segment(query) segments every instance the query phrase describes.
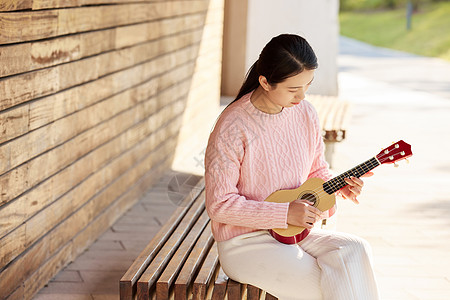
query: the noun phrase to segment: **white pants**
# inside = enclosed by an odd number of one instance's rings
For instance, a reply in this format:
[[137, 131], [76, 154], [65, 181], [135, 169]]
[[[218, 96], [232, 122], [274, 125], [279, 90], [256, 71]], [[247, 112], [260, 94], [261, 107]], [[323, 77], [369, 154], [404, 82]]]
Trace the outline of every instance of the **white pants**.
[[379, 299], [371, 259], [371, 252], [369, 244], [364, 240], [353, 235], [317, 229], [313, 229], [309, 235], [298, 244], [290, 245], [283, 244], [274, 239], [267, 231], [260, 231], [242, 235], [223, 242], [218, 243], [219, 256], [222, 267], [227, 276], [236, 281], [253, 285], [262, 289], [283, 300], [293, 299], [298, 300], [302, 299], [309, 300], [321, 299], [334, 300], [372, 300]]

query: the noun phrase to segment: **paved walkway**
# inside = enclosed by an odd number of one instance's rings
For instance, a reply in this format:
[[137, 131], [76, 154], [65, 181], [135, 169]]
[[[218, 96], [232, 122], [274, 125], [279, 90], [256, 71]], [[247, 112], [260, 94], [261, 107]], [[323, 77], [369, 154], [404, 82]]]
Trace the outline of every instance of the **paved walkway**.
[[[414, 155], [408, 164], [401, 162], [399, 169], [385, 164], [375, 170], [375, 177], [367, 178], [364, 193], [359, 199], [361, 204], [356, 206], [348, 201], [339, 202], [338, 230], [352, 232], [366, 238], [372, 244], [376, 271], [383, 300], [450, 300], [450, 230], [450, 194], [444, 189], [450, 186], [450, 143], [448, 131], [450, 127], [450, 63], [369, 46], [346, 38], [341, 38], [340, 71], [339, 78], [340, 96], [353, 103], [353, 116], [346, 140], [335, 147], [335, 172], [340, 173], [370, 158], [392, 142], [402, 139], [411, 144]], [[197, 178], [172, 170], [88, 250], [75, 261], [57, 275], [35, 298], [39, 300], [60, 299], [118, 299], [118, 281], [127, 268], [175, 207], [177, 202], [167, 190], [184, 191], [176, 184], [183, 183], [188, 186]], [[198, 173], [197, 154], [194, 158], [187, 155], [185, 161], [192, 161], [194, 173]], [[140, 226], [137, 232], [133, 229], [136, 223]], [[204, 149], [204, 145], [199, 145], [199, 154]]]
[[450, 194], [446, 191], [450, 184], [450, 133], [450, 63], [435, 59], [425, 58], [374, 47], [341, 37], [341, 53], [339, 57], [339, 75], [340, 97], [353, 102], [353, 115], [347, 138], [344, 142], [336, 146], [335, 169], [344, 171], [378, 153], [381, 148], [401, 139], [412, 145], [413, 156], [409, 160], [409, 164], [402, 162], [398, 168], [386, 164], [375, 169], [375, 176], [365, 179], [366, 186], [358, 206], [342, 201], [337, 223], [339, 230], [353, 232], [368, 239], [373, 247], [375, 265], [383, 300], [450, 299]]

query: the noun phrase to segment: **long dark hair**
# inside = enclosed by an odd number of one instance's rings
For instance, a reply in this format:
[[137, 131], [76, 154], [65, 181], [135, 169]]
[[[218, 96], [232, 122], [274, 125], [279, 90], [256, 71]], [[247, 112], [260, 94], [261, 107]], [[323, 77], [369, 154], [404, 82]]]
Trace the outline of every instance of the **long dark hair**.
[[312, 70], [318, 68], [317, 58], [312, 48], [306, 40], [300, 36], [292, 34], [282, 34], [271, 39], [262, 50], [257, 61], [252, 65], [247, 74], [244, 82], [240, 89], [238, 95], [230, 104], [239, 99], [246, 94], [256, 89], [259, 85], [259, 76], [261, 75], [265, 77], [270, 85], [274, 85], [282, 82], [289, 77], [296, 75], [305, 70]]

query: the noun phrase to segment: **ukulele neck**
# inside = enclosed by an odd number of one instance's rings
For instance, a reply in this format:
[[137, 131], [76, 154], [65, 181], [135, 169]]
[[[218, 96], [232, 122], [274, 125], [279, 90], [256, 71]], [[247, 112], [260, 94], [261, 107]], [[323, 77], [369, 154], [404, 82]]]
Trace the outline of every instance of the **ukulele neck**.
[[324, 191], [331, 195], [332, 194], [339, 190], [347, 185], [344, 179], [353, 176], [358, 178], [375, 168], [381, 164], [377, 158], [373, 157], [367, 161], [347, 171], [328, 181], [323, 184]]

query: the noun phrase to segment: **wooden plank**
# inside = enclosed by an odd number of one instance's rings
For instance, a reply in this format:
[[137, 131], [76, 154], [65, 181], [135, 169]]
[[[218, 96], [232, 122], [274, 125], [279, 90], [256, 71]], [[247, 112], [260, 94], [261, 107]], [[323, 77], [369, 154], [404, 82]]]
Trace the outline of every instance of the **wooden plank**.
[[33, 0], [1, 0], [0, 3], [0, 11], [8, 11], [21, 10], [30, 9], [32, 6]]
[[27, 249], [27, 245], [26, 226], [22, 224], [22, 225], [17, 228], [12, 232], [8, 235], [0, 239], [0, 247], [1, 251], [0, 260], [0, 269], [7, 265], [11, 261], [21, 253]]
[[174, 3], [170, 2], [156, 2], [137, 4], [113, 5], [72, 8], [59, 10], [58, 9], [37, 11], [31, 11], [0, 13], [0, 44], [6, 44], [37, 40], [75, 33], [90, 31], [139, 23], [181, 15], [198, 13], [207, 10], [208, 1], [190, 0], [192, 1], [182, 1]]
[[[57, 224], [61, 222], [75, 211], [81, 207], [94, 195], [100, 190], [121, 176], [125, 171], [138, 162], [140, 158], [150, 153], [160, 144], [164, 141], [164, 138], [173, 136], [179, 125], [175, 123], [171, 126], [166, 126], [149, 136], [135, 147], [131, 148], [126, 152], [109, 164], [98, 170], [91, 176], [84, 178], [83, 183], [43, 210], [34, 216], [8, 235], [0, 239], [0, 243], [3, 253], [0, 268], [4, 266], [21, 254], [27, 248], [33, 244], [40, 238], [53, 228]], [[26, 232], [25, 241], [17, 238], [16, 232], [22, 232]], [[162, 137], [155, 142], [151, 137], [157, 133]]]
[[227, 291], [227, 296], [229, 300], [239, 300], [243, 299], [244, 295], [244, 292], [246, 288], [246, 285], [235, 281], [230, 279], [228, 282]]
[[327, 131], [331, 131], [334, 130], [333, 126], [334, 116], [337, 109], [338, 109], [339, 105], [338, 101], [334, 100], [335, 101], [328, 99], [327, 104], [327, 108], [328, 108], [326, 117], [326, 121], [324, 125], [324, 129]]
[[347, 129], [349, 119], [351, 114], [350, 110], [350, 106], [349, 102], [341, 100], [342, 104], [340, 106], [339, 112], [336, 114], [334, 127], [338, 130], [337, 139], [338, 143], [339, 142], [346, 138], [345, 137], [346, 127]]
[[71, 262], [89, 246], [108, 228], [116, 221], [121, 214], [137, 202], [145, 190], [154, 183], [155, 179], [160, 177], [161, 172], [165, 170], [171, 165], [167, 158], [162, 163], [158, 165], [156, 169], [152, 170], [145, 175], [124, 194], [97, 217], [75, 237], [67, 244], [71, 246], [72, 256], [61, 256], [58, 252], [48, 260], [35, 272], [31, 276], [25, 280], [24, 284], [26, 287], [26, 299], [30, 299], [60, 270]]
[[[141, 101], [145, 101], [146, 97], [155, 94], [155, 90], [154, 86], [161, 84], [161, 86], [165, 86], [164, 81], [158, 79], [153, 81], [148, 82], [142, 86], [142, 88], [139, 87], [135, 89], [129, 91], [125, 94], [129, 98], [128, 102], [131, 106], [135, 100]], [[7, 160], [6, 158], [11, 151], [11, 148], [20, 148], [21, 144], [27, 143], [27, 139], [25, 137], [20, 140], [16, 140], [17, 145], [12, 144], [7, 144], [0, 147], [0, 153], [3, 154], [4, 160], [4, 164], [0, 165], [2, 172], [9, 171], [7, 170], [13, 168], [17, 165], [19, 165], [21, 160], [12, 163], [6, 164]], [[75, 149], [71, 148], [70, 147], [70, 151], [64, 151], [65, 154], [58, 159], [53, 162], [49, 162], [50, 166], [49, 170], [45, 170], [44, 173], [51, 174], [60, 169], [59, 165], [61, 164], [60, 161], [66, 161], [68, 157], [72, 157], [74, 155], [67, 155], [67, 153], [71, 153], [77, 154], [77, 152], [71, 152]], [[1, 181], [6, 182], [1, 185], [5, 187], [6, 194], [2, 194], [0, 200], [1, 204], [9, 201], [18, 194], [13, 190], [11, 190], [11, 186], [6, 190], [6, 184], [10, 181], [7, 179], [3, 179], [2, 177]], [[31, 177], [26, 180], [22, 180], [21, 184], [26, 188], [34, 185], [41, 180], [44, 174], [36, 172], [36, 173], [32, 175], [38, 175], [35, 177]], [[90, 112], [83, 112], [81, 111], [76, 114], [71, 116], [73, 120], [84, 120], [88, 116]], [[39, 154], [39, 148], [37, 149], [27, 149], [28, 151], [22, 151], [27, 158], [23, 158], [27, 160], [33, 156]], [[151, 112], [154, 112], [164, 101], [154, 101], [151, 103], [161, 103], [153, 108], [147, 108], [146, 112], [150, 109]], [[30, 174], [31, 167], [28, 163], [25, 170], [25, 166], [22, 167], [25, 171], [21, 173], [24, 175]], [[34, 140], [38, 138], [46, 132], [50, 132], [48, 128], [40, 130], [44, 133], [34, 133], [38, 136]], [[95, 119], [91, 121], [92, 128], [97, 123], [99, 123], [99, 121]], [[77, 130], [76, 132], [70, 134], [66, 133], [66, 136], [70, 136], [68, 137], [71, 138], [77, 134]], [[103, 136], [99, 136], [99, 141], [105, 141], [105, 138]], [[58, 133], [58, 126], [53, 125], [54, 130]], [[88, 126], [84, 125], [78, 130], [82, 130]], [[67, 120], [64, 122], [62, 121], [58, 124], [68, 123]], [[85, 152], [88, 151], [93, 148], [86, 148]], [[17, 178], [24, 178], [21, 176], [14, 176]], [[168, 82], [173, 83], [171, 79], [169, 78]], [[107, 105], [109, 103], [104, 103], [103, 106]], [[188, 76], [191, 74], [187, 73], [186, 76]], [[192, 65], [188, 66], [192, 69]], [[104, 133], [108, 136], [108, 132]], [[60, 141], [63, 142], [63, 141], [60, 137]], [[140, 109], [146, 108], [145, 106]], [[168, 97], [165, 94], [164, 97]], [[105, 115], [108, 112], [104, 112]], [[105, 120], [108, 117], [104, 117]], [[130, 123], [129, 121], [124, 123]], [[70, 131], [70, 128], [66, 129]], [[57, 165], [53, 165], [54, 162]], [[23, 190], [19, 191], [23, 193]], [[181, 87], [176, 87], [179, 89]], [[25, 154], [28, 152], [28, 155]], [[40, 168], [40, 165], [37, 166]], [[174, 73], [170, 73], [174, 75]], [[114, 128], [118, 126], [114, 126]], [[72, 132], [74, 131], [72, 128]]]
[[158, 152], [160, 156], [151, 151], [145, 158], [141, 160], [120, 176], [116, 181], [101, 192], [79, 210], [73, 214], [63, 222], [53, 229], [44, 237], [27, 249], [27, 251], [17, 259], [12, 262], [4, 269], [0, 275], [0, 282], [5, 283], [5, 288], [0, 290], [0, 298], [9, 295], [23, 281], [39, 268], [48, 258], [58, 252], [58, 250], [75, 236], [108, 206], [117, 199], [117, 196], [123, 194], [131, 186], [158, 161], [164, 160], [162, 154], [172, 156], [171, 151], [176, 143], [176, 138], [168, 139]]
[[[212, 281], [208, 284], [206, 294], [206, 299], [211, 300], [209, 299], [213, 299], [214, 282], [214, 280], [210, 280]], [[214, 278], [216, 278], [219, 271], [220, 267], [218, 267], [214, 276]]]
[[23, 284], [22, 284], [11, 294], [5, 299], [8, 300], [22, 300], [24, 299], [25, 289]]
[[266, 295], [265, 300], [277, 300], [278, 298], [268, 293], [266, 293]]
[[170, 154], [160, 160], [155, 167], [142, 174], [137, 182], [126, 192], [119, 196], [118, 200], [113, 203], [99, 215], [95, 219], [91, 224], [73, 238], [74, 246], [74, 257], [79, 255], [95, 241], [100, 235], [114, 224], [118, 217], [133, 206], [145, 193], [161, 176], [165, 172], [170, 169], [172, 158]]
[[259, 300], [262, 292], [259, 288], [249, 284], [247, 286], [247, 300]]
[[[100, 77], [144, 63], [163, 54], [179, 50], [187, 51], [184, 47], [192, 46], [190, 50], [195, 58], [198, 48], [198, 44], [201, 39], [201, 30], [197, 30], [191, 32], [183, 33], [176, 36], [172, 36], [159, 40], [137, 45], [136, 46], [105, 53], [53, 67], [2, 79], [0, 82], [0, 110], [4, 110], [39, 97], [44, 97], [75, 86], [99, 79]], [[21, 86], [20, 91], [15, 87]]]
[[45, 261], [47, 252], [47, 249], [49, 241], [48, 240], [44, 240], [40, 243], [40, 247], [34, 247], [30, 248], [26, 255], [23, 256], [19, 263], [12, 263], [5, 269], [0, 274], [0, 282], [2, 283], [2, 287], [0, 290], [0, 299], [4, 299], [8, 296], [21, 285], [25, 278], [38, 269], [41, 262]]
[[132, 300], [136, 292], [136, 282], [155, 256], [168, 239], [192, 205], [193, 205], [195, 199], [197, 199], [200, 193], [204, 188], [204, 180], [203, 177], [185, 198], [178, 207], [167, 222], [163, 226], [155, 236], [139, 255], [120, 280], [120, 300]]
[[169, 263], [168, 263], [163, 272], [156, 282], [156, 300], [165, 300], [169, 299], [170, 293], [179, 272], [183, 268], [184, 264], [191, 252], [191, 251], [202, 234], [203, 231], [209, 222], [209, 218], [206, 211], [206, 209], [196, 222], [195, 220], [195, 225], [193, 225], [189, 232], [182, 242], [177, 248]]
[[160, 0], [0, 0], [0, 11], [32, 10], [46, 9], [59, 8], [70, 8], [89, 5], [114, 4], [133, 3], [149, 3], [158, 1]]
[[74, 260], [73, 251], [73, 245], [72, 241], [70, 241], [65, 245], [49, 259], [44, 262], [39, 268], [24, 281], [24, 299], [32, 299], [33, 295], [39, 291], [48, 281], [52, 279], [55, 274], [62, 268], [62, 265], [66, 265], [70, 262]]
[[[91, 194], [95, 194], [96, 191], [108, 182], [107, 180], [116, 174], [121, 174], [122, 170], [116, 168], [126, 168], [130, 163], [130, 161], [124, 161], [124, 163], [115, 163], [117, 166], [113, 169], [114, 165], [106, 166], [110, 169], [103, 169], [92, 176], [89, 181], [84, 181], [81, 185], [50, 206], [44, 211], [25, 223], [11, 234], [0, 240], [3, 245], [10, 245], [7, 247], [3, 247], [4, 255], [2, 260], [11, 259], [10, 255], [14, 257], [21, 253], [21, 249], [31, 244], [53, 226], [51, 220], [55, 220], [55, 225], [73, 210], [82, 205], [83, 201], [87, 201]], [[27, 233], [25, 241], [22, 244], [22, 239], [18, 239], [16, 234], [23, 226], [30, 227], [23, 230]], [[150, 135], [147, 143], [149, 146], [141, 145], [141, 152], [145, 154], [153, 141]], [[166, 127], [161, 136], [170, 135], [167, 131], [171, 127]], [[121, 160], [127, 159], [127, 156], [122, 156]], [[52, 214], [48, 215], [49, 211], [55, 211]], [[33, 226], [34, 223], [41, 224], [38, 226]], [[128, 157], [134, 153], [127, 153]], [[6, 262], [2, 261], [2, 266]], [[140, 150], [138, 148], [133, 151]], [[70, 205], [65, 204], [70, 202]], [[158, 142], [162, 140], [161, 137]]]
[[[117, 96], [105, 101], [99, 102], [85, 110], [80, 111], [67, 117], [54, 122], [46, 126], [33, 131], [26, 135], [20, 137], [0, 146], [0, 156], [4, 156], [4, 163], [0, 167], [1, 173], [5, 172], [38, 155], [61, 144], [70, 139], [102, 122], [107, 120], [123, 111], [127, 110], [135, 105], [131, 97], [123, 97]], [[0, 203], [4, 203], [3, 198]]]
[[[62, 171], [55, 176], [37, 186], [29, 192], [24, 194], [7, 206], [2, 207], [0, 211], [0, 221], [1, 227], [0, 238], [24, 222], [43, 208], [59, 197], [86, 178], [90, 173], [92, 168], [96, 169], [101, 167], [110, 159], [115, 156], [113, 151], [104, 151], [100, 148], [85, 157], [77, 161], [66, 169]], [[54, 164], [58, 164], [63, 170], [70, 161], [66, 161], [58, 162], [59, 155], [51, 153], [46, 153], [47, 159], [41, 157], [29, 163], [22, 168], [6, 174], [1, 177], [1, 182], [6, 191], [13, 193], [11, 199], [16, 195], [13, 192], [17, 190], [16, 194], [20, 194], [21, 185], [16, 185], [14, 181], [8, 178], [16, 178], [20, 181], [24, 182], [34, 174], [38, 177], [36, 182], [32, 181], [29, 187], [44, 179], [38, 171], [43, 164], [48, 165], [54, 160]], [[87, 147], [86, 152], [95, 148], [95, 146], [89, 147], [94, 142], [91, 143], [99, 133], [105, 132], [104, 128], [114, 128], [114, 123], [123, 121], [122, 125], [127, 125], [127, 122], [135, 113], [125, 113], [105, 123], [98, 128], [94, 128], [68, 144], [63, 146], [60, 150], [69, 149], [73, 146], [72, 150], [76, 153], [81, 147]], [[111, 148], [120, 153], [133, 145], [123, 145], [122, 142], [128, 133], [125, 127], [125, 131], [103, 146], [103, 148]], [[27, 186], [21, 188], [25, 190], [29, 188], [28, 184]], [[73, 153], [66, 151], [61, 151], [61, 153]], [[134, 130], [132, 126], [127, 130]], [[71, 177], [71, 182], [66, 179]], [[133, 125], [139, 127], [139, 123]], [[83, 143], [75, 144], [80, 141]], [[22, 170], [24, 175], [21, 175]]]
[[342, 141], [343, 137], [343, 126], [346, 126], [341, 122], [346, 118], [345, 114], [347, 113], [347, 102], [342, 100], [334, 99], [332, 102], [331, 98], [329, 102], [330, 109], [328, 115], [327, 122], [325, 126], [326, 133], [325, 137], [327, 141], [337, 142]]
[[[29, 109], [30, 118], [28, 130], [25, 125], [19, 134], [23, 134], [30, 130], [49, 123], [59, 118], [83, 108], [83, 107], [100, 100], [104, 96], [108, 97], [113, 93], [129, 86], [136, 81], [139, 83], [143, 79], [145, 86], [143, 87], [149, 89], [149, 93], [154, 93], [154, 84], [164, 86], [168, 84], [164, 82], [173, 83], [176, 74], [174, 70], [162, 76], [161, 79], [151, 79], [150, 82], [144, 80], [153, 74], [145, 74], [143, 67], [151, 66], [164, 65], [163, 62], [175, 61], [170, 56], [166, 56], [153, 63], [137, 68], [109, 77], [102, 79], [98, 82], [90, 83], [84, 86], [42, 99], [38, 102], [33, 103], [27, 108], [19, 108], [16, 114], [20, 116], [23, 112]], [[119, 79], [129, 74], [131, 78], [135, 77], [137, 78], [126, 85], [122, 84], [108, 84], [110, 83], [119, 82]], [[6, 161], [0, 167], [3, 172], [21, 163], [7, 165]], [[193, 72], [193, 64], [190, 63], [186, 66], [180, 66], [186, 71]], [[136, 101], [133, 89], [128, 92], [128, 96], [132, 101]], [[142, 78], [131, 75], [133, 74], [144, 74], [147, 76]], [[92, 95], [88, 96], [91, 90], [97, 91]], [[187, 52], [181, 52], [180, 57], [184, 56]], [[106, 92], [108, 85], [111, 91]], [[15, 135], [5, 137], [10, 138], [15, 137]], [[190, 73], [184, 74], [189, 77]], [[140, 73], [134, 71], [141, 71]]]
[[0, 46], [0, 77], [4, 77], [57, 65], [81, 59], [106, 52], [145, 43], [162, 38], [168, 35], [172, 35], [191, 30], [200, 29], [204, 22], [204, 13], [199, 13], [194, 15], [178, 16], [174, 18], [147, 22], [143, 24], [131, 25], [115, 28], [66, 36], [47, 40]]
[[[133, 96], [132, 101], [137, 100], [139, 104], [130, 110], [124, 112], [103, 123], [86, 131], [65, 143], [1, 176], [0, 182], [3, 192], [0, 196], [1, 203], [9, 202], [16, 197], [72, 163], [82, 156], [106, 142], [115, 138], [127, 130], [141, 122], [160, 109], [164, 102], [167, 106], [167, 99], [174, 97], [183, 97], [189, 87], [189, 82], [185, 80], [185, 84], [180, 86], [179, 84], [165, 90], [156, 90], [155, 85], [165, 88], [169, 84], [174, 84], [173, 79], [163, 77], [151, 81], [130, 91]], [[6, 208], [11, 214], [5, 212], [6, 216], [25, 217], [22, 203], [17, 209], [15, 204]], [[26, 211], [32, 214], [46, 203], [38, 205], [44, 201], [39, 197], [33, 197], [41, 200], [36, 203], [29, 202]], [[0, 218], [0, 232], [8, 232], [12, 224], [5, 226], [14, 220]], [[93, 166], [99, 166], [105, 158], [99, 157], [93, 160]], [[173, 74], [171, 71], [168, 75], [176, 75], [176, 71], [193, 69], [193, 64], [189, 68], [175, 69]], [[57, 185], [57, 189], [51, 189], [51, 193], [56, 196], [57, 191], [62, 189], [63, 185]], [[40, 187], [31, 193], [37, 193], [39, 189], [44, 189], [45, 185]], [[41, 165], [48, 165], [46, 169], [42, 171]], [[0, 216], [4, 215], [0, 209]], [[151, 96], [159, 92], [155, 97]], [[151, 129], [146, 127], [147, 132]], [[0, 237], [4, 235], [0, 233]]]
[[[112, 50], [114, 50], [114, 37], [113, 35], [115, 31], [113, 29], [96, 32], [92, 32], [47, 40], [9, 45], [1, 45], [0, 50], [1, 55], [0, 60], [1, 65], [0, 72], [0, 77], [4, 77], [27, 72], [77, 60], [89, 56]], [[99, 42], [93, 47], [87, 49], [92, 39], [95, 39]]]
[[[137, 102], [143, 101], [155, 93], [155, 89], [160, 90], [183, 79], [191, 77], [193, 72], [192, 63], [193, 56], [189, 56], [186, 51], [180, 51], [171, 55], [165, 55], [151, 62], [141, 65], [116, 73], [104, 77], [100, 79], [54, 95], [40, 99], [40, 101], [30, 104], [30, 130], [36, 129], [40, 127], [81, 109], [129, 89], [135, 89], [142, 85], [148, 90], [147, 96], [143, 97], [136, 91], [140, 97], [136, 97]], [[176, 77], [176, 70], [186, 73], [180, 73]]]
[[[150, 134], [153, 128], [157, 128], [163, 124], [164, 118], [169, 119], [171, 114], [183, 111], [184, 94], [172, 103], [155, 114], [154, 110], [146, 107], [147, 101], [134, 108], [99, 126], [99, 128], [94, 127], [88, 132], [80, 136], [81, 144], [71, 149], [72, 141], [67, 145], [58, 149], [61, 155], [65, 155], [63, 150], [88, 152], [100, 145], [105, 151], [97, 150], [66, 168], [63, 168], [72, 162], [66, 159], [61, 163], [57, 162], [59, 155], [50, 154], [44, 159], [39, 159], [21, 169], [25, 176], [13, 177], [21, 172], [15, 171], [0, 177], [0, 181], [5, 188], [3, 198], [4, 202], [12, 200], [14, 196], [35, 185], [21, 187], [20, 184], [29, 176], [34, 176], [43, 179], [39, 173], [39, 162], [43, 162], [47, 165], [52, 163], [59, 164], [63, 170], [62, 171], [55, 169], [54, 172], [61, 172], [57, 176], [52, 178], [20, 197], [20, 202], [15, 201], [11, 205], [0, 210], [0, 215], [11, 216], [19, 212], [16, 218], [20, 219], [26, 218], [47, 205], [52, 201], [80, 182], [90, 174], [91, 170], [100, 167], [119, 150], [124, 151], [133, 145], [131, 138]], [[178, 92], [187, 92], [188, 85], [173, 87], [160, 95], [166, 101], [171, 98], [168, 94], [173, 93], [175, 97]], [[4, 226], [0, 232], [6, 232], [14, 226], [14, 219], [0, 221]], [[100, 139], [100, 135], [104, 133], [103, 129], [112, 131], [112, 136], [106, 135], [109, 140]], [[24, 205], [21, 201], [31, 204], [26, 213], [19, 210]], [[88, 142], [99, 138], [99, 143], [93, 142], [94, 146], [86, 149]], [[128, 128], [120, 128], [116, 122], [121, 120], [125, 121], [119, 125], [127, 125]], [[74, 160], [81, 156], [74, 153]], [[151, 98], [149, 102], [159, 101]], [[125, 118], [132, 118], [127, 122]], [[14, 180], [8, 181], [8, 177]], [[16, 194], [10, 194], [16, 190]], [[132, 124], [136, 121], [140, 123]], [[90, 166], [86, 170], [86, 165]], [[66, 180], [71, 177], [71, 181]], [[118, 129], [113, 130], [114, 126]], [[86, 137], [90, 138], [83, 141]], [[164, 115], [163, 119], [160, 114]]]
[[337, 102], [334, 108], [332, 119], [332, 123], [331, 127], [334, 132], [333, 138], [334, 139], [332, 140], [337, 142], [342, 140], [342, 132], [340, 127], [341, 123], [340, 124], [341, 115], [343, 112], [345, 108], [345, 103], [341, 101], [337, 100], [336, 102]]
[[16, 109], [7, 111], [0, 114], [0, 144], [14, 137], [18, 136], [22, 134], [28, 130], [29, 118], [29, 111], [28, 106], [21, 106]]
[[211, 300], [224, 300], [227, 293], [227, 287], [229, 280], [228, 276], [223, 272], [222, 268], [220, 268], [219, 273], [215, 281]]
[[208, 290], [208, 287], [213, 279], [216, 270], [219, 263], [217, 249], [217, 245], [213, 244], [199, 272], [194, 281], [193, 288], [193, 300], [202, 300], [206, 299], [206, 295]]
[[321, 112], [321, 117], [322, 121], [321, 121], [323, 128], [323, 129], [325, 132], [329, 131], [329, 119], [331, 115], [333, 107], [333, 102], [327, 101], [327, 99], [325, 98], [321, 100], [323, 101]]
[[326, 129], [324, 127], [326, 123], [327, 111], [329, 108], [325, 97], [320, 95], [308, 95], [308, 96], [307, 100], [311, 102], [315, 108], [317, 112], [321, 128], [324, 130]]
[[[95, 169], [101, 167], [113, 153], [107, 152], [107, 155], [101, 151], [94, 151], [84, 158], [72, 165], [66, 170], [65, 170], [56, 177], [51, 178], [51, 181], [47, 181], [35, 188], [30, 192], [21, 197], [22, 201], [16, 201], [12, 204], [0, 210], [0, 215], [7, 217], [13, 217], [14, 213], [18, 213], [23, 206], [20, 202], [23, 202], [30, 204], [30, 210], [27, 214], [23, 213], [22, 214], [23, 219], [49, 204], [49, 201], [56, 198], [64, 193], [75, 184], [77, 184], [90, 173], [90, 169], [85, 169], [85, 164], [90, 165]], [[141, 119], [140, 123], [134, 124], [130, 128], [135, 127], [134, 131], [143, 133], [138, 134], [142, 137], [151, 133], [151, 127], [147, 126], [148, 123], [158, 119], [160, 124], [161, 118], [156, 115], [146, 120], [149, 115], [144, 115]], [[125, 131], [124, 130], [121, 136], [120, 134], [109, 142], [111, 146], [105, 145], [102, 147], [124, 151], [133, 144], [129, 141], [130, 145], [124, 143], [124, 138], [131, 134]], [[114, 124], [115, 121], [119, 121], [124, 118], [135, 116], [132, 112], [131, 114], [124, 114], [117, 118], [111, 120], [111, 124], [105, 123], [99, 128], [108, 128], [108, 125]], [[4, 229], [6, 233], [8, 228], [14, 227], [13, 220], [8, 219], [4, 221], [2, 220]], [[93, 129], [91, 136], [95, 138], [98, 134], [103, 132], [103, 130]], [[170, 106], [161, 111], [167, 116], [169, 116]], [[71, 173], [72, 182], [65, 182]], [[139, 106], [134, 109], [140, 110], [146, 107]], [[183, 90], [179, 87], [174, 87], [172, 90], [178, 89], [178, 91]], [[85, 139], [86, 135], [80, 137]], [[75, 177], [74, 174], [78, 174], [79, 176]], [[84, 159], [87, 163], [82, 163]], [[41, 200], [36, 202], [36, 198]], [[75, 179], [80, 177], [79, 181]], [[145, 101], [142, 105], [146, 105]], [[86, 146], [85, 142], [82, 146]], [[51, 161], [45, 161], [48, 162], [54, 163]], [[179, 106], [178, 110], [182, 108]], [[4, 187], [9, 186], [5, 184]], [[115, 145], [118, 149], [114, 148]], [[51, 187], [56, 184], [57, 186]], [[49, 199], [46, 201], [43, 199]], [[76, 150], [77, 148], [72, 149]]]
[[137, 283], [137, 299], [149, 299], [151, 290], [155, 285], [156, 281], [161, 274], [175, 252], [177, 248], [192, 227], [195, 220], [201, 215], [204, 210], [204, 192], [198, 198], [201, 204], [192, 208], [173, 233], [172, 235], [139, 279]]
[[345, 129], [347, 125], [349, 119], [350, 113], [349, 105], [347, 101], [341, 100], [335, 97], [327, 96], [314, 95], [312, 96], [308, 96], [308, 100], [313, 104], [318, 113], [319, 119], [323, 133], [324, 140], [328, 142], [337, 142], [342, 141], [345, 137]]
[[[193, 282], [201, 267], [202, 268], [205, 257], [209, 254], [211, 247], [214, 242], [214, 239], [211, 232], [211, 228], [209, 225], [204, 231], [201, 236], [179, 274], [175, 282], [175, 291], [174, 296], [175, 300], [184, 300], [190, 298], [191, 291], [193, 288]], [[209, 268], [209, 265], [206, 265], [206, 268]]]
[[32, 0], [32, 6], [29, 8], [34, 10], [41, 9], [45, 9], [69, 7], [75, 7], [83, 5], [84, 0]]

